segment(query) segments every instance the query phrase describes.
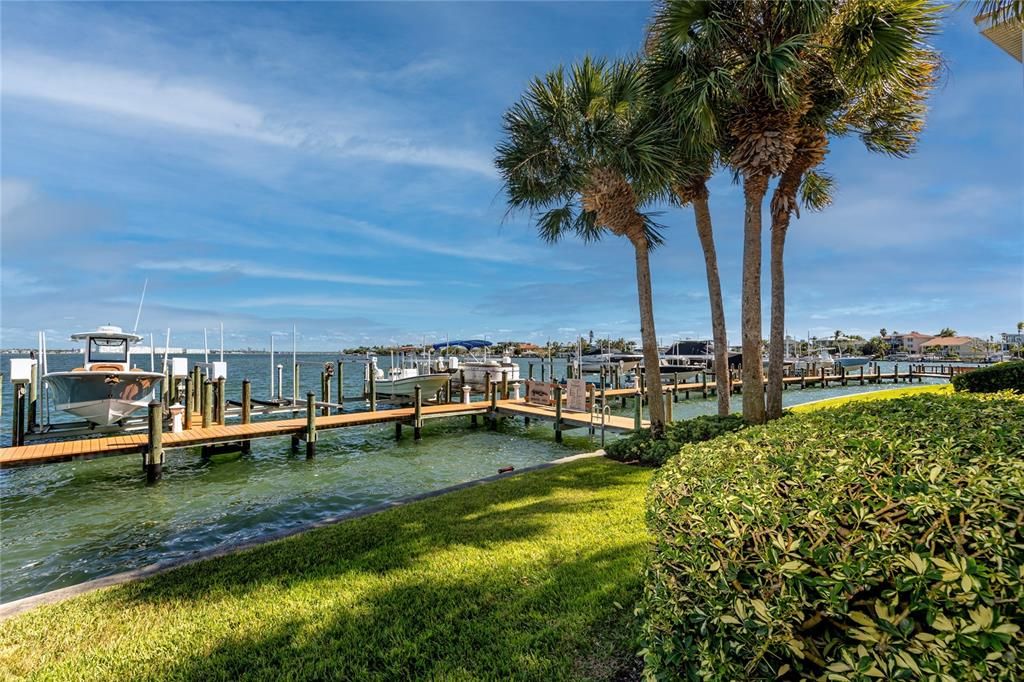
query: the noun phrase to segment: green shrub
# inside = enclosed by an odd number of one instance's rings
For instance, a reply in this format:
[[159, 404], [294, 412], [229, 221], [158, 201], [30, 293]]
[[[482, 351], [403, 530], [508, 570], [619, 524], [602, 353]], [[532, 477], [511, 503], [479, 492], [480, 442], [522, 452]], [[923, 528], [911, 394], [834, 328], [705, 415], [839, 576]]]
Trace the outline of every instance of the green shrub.
[[958, 391], [964, 391], [978, 393], [989, 393], [1004, 390], [1012, 390], [1024, 394], [1024, 361], [1015, 361], [1003, 362], [955, 376], [952, 381], [954, 388]]
[[739, 415], [718, 416], [708, 415], [671, 423], [666, 428], [665, 438], [661, 440], [651, 440], [649, 428], [609, 443], [605, 449], [607, 456], [618, 461], [637, 462], [649, 466], [660, 466], [669, 458], [677, 453], [684, 444], [707, 441], [720, 435], [741, 429], [746, 425]]
[[818, 680], [929, 679], [948, 681], [1024, 679], [1024, 648], [1019, 627], [1024, 623], [1024, 536], [1024, 399], [1007, 392], [995, 395], [931, 394], [879, 402], [864, 402], [791, 417], [702, 444], [686, 446], [655, 475], [647, 518], [655, 539], [640, 607], [646, 677], [668, 680], [814, 679]]

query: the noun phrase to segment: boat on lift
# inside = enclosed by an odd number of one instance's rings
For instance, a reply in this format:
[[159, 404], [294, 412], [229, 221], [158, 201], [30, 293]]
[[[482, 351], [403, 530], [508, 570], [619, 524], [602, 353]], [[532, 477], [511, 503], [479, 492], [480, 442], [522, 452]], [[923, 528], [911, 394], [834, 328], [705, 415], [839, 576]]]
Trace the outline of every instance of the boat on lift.
[[[483, 387], [489, 379], [490, 383], [500, 383], [504, 377], [508, 382], [518, 382], [520, 378], [520, 367], [508, 355], [500, 358], [488, 358], [486, 350], [494, 344], [485, 340], [472, 339], [468, 340], [445, 341], [431, 346], [436, 352], [446, 348], [448, 352], [446, 369], [452, 374], [461, 372], [466, 384], [476, 387]], [[452, 348], [464, 348], [470, 352], [469, 358], [460, 361], [457, 357], [450, 354]], [[483, 358], [475, 356], [472, 352], [477, 349], [483, 349]]]
[[131, 367], [131, 346], [143, 339], [139, 335], [124, 332], [118, 326], [101, 326], [95, 331], [72, 334], [71, 340], [84, 342], [84, 366], [72, 370], [46, 373], [43, 378], [50, 389], [57, 409], [83, 418], [95, 425], [104, 426], [116, 424], [143, 408], [157, 396], [160, 382], [165, 376], [161, 373]]
[[599, 373], [603, 369], [607, 370], [616, 369], [623, 375], [636, 370], [643, 360], [642, 354], [611, 351], [610, 347], [603, 350], [598, 347], [592, 347], [580, 355], [579, 362], [582, 373]]
[[421, 396], [425, 400], [434, 395], [451, 381], [452, 375], [446, 372], [431, 372], [428, 361], [421, 361], [400, 359], [398, 363], [385, 370], [377, 366], [377, 357], [371, 357], [367, 363], [364, 375], [365, 392], [368, 396], [370, 389], [370, 373], [373, 372], [375, 397], [379, 398], [406, 401], [414, 400], [416, 386], [421, 387]]

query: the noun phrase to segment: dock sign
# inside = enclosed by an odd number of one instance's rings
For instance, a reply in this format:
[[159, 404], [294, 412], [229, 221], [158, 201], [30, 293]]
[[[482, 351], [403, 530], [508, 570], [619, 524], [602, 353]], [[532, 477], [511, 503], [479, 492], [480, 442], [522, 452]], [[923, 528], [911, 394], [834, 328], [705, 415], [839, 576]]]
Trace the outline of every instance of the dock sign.
[[553, 385], [548, 383], [533, 381], [527, 381], [526, 388], [527, 389], [526, 402], [533, 405], [539, 405], [547, 407], [551, 405], [553, 401]]
[[587, 412], [587, 388], [585, 379], [567, 379], [567, 393], [566, 408], [568, 411]]

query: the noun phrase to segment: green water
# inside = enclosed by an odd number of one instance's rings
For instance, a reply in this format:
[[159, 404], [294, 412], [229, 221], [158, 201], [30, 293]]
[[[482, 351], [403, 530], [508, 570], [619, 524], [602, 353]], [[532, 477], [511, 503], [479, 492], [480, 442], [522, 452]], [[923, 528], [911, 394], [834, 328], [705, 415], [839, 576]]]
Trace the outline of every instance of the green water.
[[[555, 444], [551, 424], [535, 424], [527, 428], [518, 420], [506, 420], [497, 432], [471, 427], [468, 416], [427, 422], [421, 441], [413, 441], [410, 428], [398, 443], [391, 425], [321, 432], [314, 460], [291, 452], [288, 437], [255, 441], [249, 455], [231, 454], [204, 459], [194, 450], [169, 451], [162, 482], [146, 486], [139, 455], [0, 471], [0, 601], [8, 601], [149, 564], [184, 558], [201, 551], [244, 542], [369, 506], [494, 474], [505, 465], [520, 468], [600, 447], [599, 436], [590, 437], [585, 430], [568, 431], [563, 445]], [[242, 377], [253, 379], [255, 397], [266, 397], [269, 386], [269, 357], [254, 355], [228, 356], [231, 393], [237, 394]], [[890, 386], [788, 390], [784, 395], [786, 405]], [[715, 412], [715, 401], [696, 398], [673, 405], [676, 420]], [[305, 356], [300, 391], [313, 389], [326, 356]], [[355, 364], [346, 367], [346, 394], [355, 396], [362, 379]], [[72, 356], [52, 356], [50, 371], [72, 366], [79, 359]], [[615, 412], [631, 417], [632, 404]], [[4, 387], [4, 400], [9, 400], [9, 384]], [[564, 362], [555, 367], [564, 376]], [[9, 401], [3, 412], [7, 423]]]

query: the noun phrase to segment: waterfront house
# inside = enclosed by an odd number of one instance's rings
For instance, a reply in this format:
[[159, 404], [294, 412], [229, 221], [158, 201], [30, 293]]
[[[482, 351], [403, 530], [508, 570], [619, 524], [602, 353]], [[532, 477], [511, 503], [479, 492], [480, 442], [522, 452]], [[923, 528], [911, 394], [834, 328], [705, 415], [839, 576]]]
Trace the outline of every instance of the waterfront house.
[[913, 331], [905, 334], [893, 333], [882, 338], [887, 344], [890, 352], [895, 353], [906, 353], [910, 355], [922, 355], [922, 344], [934, 338], [934, 335], [919, 333], [921, 332]]
[[954, 357], [967, 360], [984, 360], [988, 352], [986, 342], [979, 338], [959, 336], [951, 337], [936, 337], [922, 343], [921, 348], [924, 353], [931, 353], [950, 358]]

